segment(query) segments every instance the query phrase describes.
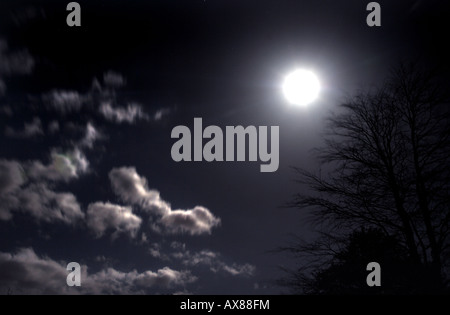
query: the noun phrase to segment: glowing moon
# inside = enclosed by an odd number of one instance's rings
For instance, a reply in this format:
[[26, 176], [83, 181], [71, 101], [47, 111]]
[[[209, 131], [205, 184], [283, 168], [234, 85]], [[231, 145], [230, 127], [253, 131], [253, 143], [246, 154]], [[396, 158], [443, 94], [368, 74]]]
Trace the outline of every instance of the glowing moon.
[[284, 95], [289, 103], [296, 105], [305, 106], [314, 101], [318, 96], [320, 89], [320, 83], [317, 77], [313, 72], [306, 70], [302, 69], [298, 69], [286, 76], [282, 86]]

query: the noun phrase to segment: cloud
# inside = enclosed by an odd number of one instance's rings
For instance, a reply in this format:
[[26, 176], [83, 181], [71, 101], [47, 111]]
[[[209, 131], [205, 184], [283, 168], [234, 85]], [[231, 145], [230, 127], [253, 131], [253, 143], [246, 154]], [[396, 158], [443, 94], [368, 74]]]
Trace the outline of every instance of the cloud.
[[72, 193], [66, 192], [56, 192], [50, 189], [44, 184], [32, 184], [25, 188], [18, 190], [13, 196], [19, 201], [14, 210], [29, 214], [39, 221], [50, 222], [62, 222], [68, 224], [74, 224], [78, 221], [84, 219], [84, 215], [76, 198]]
[[148, 238], [146, 234], [144, 233], [142, 233], [141, 236], [141, 241], [140, 239], [141, 244], [145, 244], [148, 243]]
[[13, 216], [12, 211], [15, 208], [17, 208], [19, 201], [16, 196], [15, 196], [11, 194], [7, 194], [1, 195], [0, 193], [0, 220], [2, 221], [6, 221], [11, 220]]
[[33, 57], [25, 50], [10, 52], [9, 51], [7, 42], [3, 40], [0, 40], [0, 76], [11, 75], [17, 75], [30, 74], [35, 64]]
[[113, 190], [123, 201], [138, 205], [148, 212], [158, 216], [157, 224], [164, 228], [165, 232], [170, 233], [187, 233], [193, 235], [198, 234], [211, 233], [212, 229], [220, 224], [220, 219], [216, 217], [206, 208], [199, 206], [189, 210], [172, 210], [170, 204], [160, 198], [160, 194], [157, 190], [149, 189], [146, 178], [139, 176], [134, 167], [122, 167], [120, 168], [115, 168], [110, 171], [109, 176]]
[[53, 222], [57, 221], [69, 224], [73, 224], [85, 217], [76, 198], [72, 193], [66, 192], [56, 192], [51, 189], [43, 182], [31, 183], [28, 180], [25, 169], [19, 162], [15, 161], [0, 160], [0, 220], [10, 220], [12, 217], [12, 212], [20, 212], [28, 214], [40, 221], [49, 222]]
[[87, 226], [95, 233], [97, 237], [101, 237], [108, 230], [114, 230], [113, 236], [116, 236], [121, 233], [127, 234], [131, 237], [134, 238], [141, 225], [142, 219], [132, 213], [131, 207], [125, 207], [109, 203], [96, 202], [88, 206], [87, 215]]
[[183, 265], [192, 267], [195, 266], [199, 266], [203, 265], [209, 267], [210, 270], [215, 273], [220, 272], [224, 272], [233, 276], [252, 276], [255, 271], [255, 266], [246, 263], [241, 265], [234, 263], [230, 265], [221, 260], [221, 256], [220, 253], [208, 250], [204, 250], [197, 252], [191, 253], [190, 251], [182, 249], [184, 250], [172, 253], [171, 256], [176, 259], [180, 260]]
[[44, 134], [41, 121], [38, 117], [36, 117], [29, 123], [24, 123], [24, 129], [19, 131], [15, 130], [14, 129], [10, 127], [6, 127], [5, 131], [5, 135], [10, 137], [21, 138], [27, 138], [39, 135], [43, 135]]
[[24, 248], [19, 250], [14, 254], [0, 252], [0, 284], [3, 290], [8, 289], [12, 290], [12, 294], [55, 294], [68, 293], [69, 289], [65, 282], [68, 274], [65, 267], [59, 263], [48, 258], [39, 258], [32, 248]]
[[205, 208], [197, 205], [194, 209], [186, 210], [172, 210], [167, 213], [162, 217], [160, 221], [167, 231], [171, 233], [181, 233], [185, 232], [193, 235], [196, 234], [210, 233], [212, 228], [220, 224], [220, 219], [216, 218], [209, 210]]
[[110, 70], [103, 75], [103, 80], [104, 84], [108, 87], [115, 88], [119, 88], [125, 85], [126, 83], [126, 81], [124, 77], [120, 74]]
[[251, 276], [254, 274], [255, 268], [253, 265], [247, 264], [242, 265], [234, 264], [230, 266], [226, 265], [221, 266], [221, 269], [225, 271], [234, 276], [241, 275], [247, 276]]
[[109, 177], [113, 191], [117, 195], [124, 201], [133, 204], [138, 204], [150, 212], [162, 215], [170, 212], [170, 205], [168, 204], [160, 198], [160, 194], [157, 190], [149, 189], [148, 190], [147, 179], [138, 175], [134, 167], [122, 167], [112, 169], [109, 174]]
[[89, 122], [86, 126], [85, 137], [81, 140], [80, 145], [83, 146], [90, 148], [93, 148], [94, 142], [98, 140], [103, 138], [103, 135], [95, 128], [93, 124]]
[[4, 76], [23, 75], [30, 74], [34, 66], [35, 62], [32, 56], [26, 50], [10, 52], [9, 50], [8, 43], [4, 40], [0, 39], [0, 96], [2, 96], [6, 93], [7, 87], [4, 80]]
[[147, 120], [148, 116], [143, 110], [141, 106], [137, 104], [128, 104], [127, 107], [114, 107], [108, 102], [103, 102], [100, 106], [99, 111], [102, 116], [106, 119], [113, 122], [120, 123], [126, 123], [133, 124], [136, 120], [140, 119]]
[[186, 244], [184, 243], [179, 242], [175, 241], [174, 241], [170, 243], [170, 247], [173, 249], [177, 249], [181, 250], [180, 249], [184, 251], [186, 247]]
[[2, 159], [0, 162], [0, 195], [2, 194], [9, 193], [15, 190], [21, 186], [26, 180], [23, 168], [22, 168], [21, 164], [15, 161], [10, 161]]
[[24, 184], [26, 180], [22, 166], [17, 161], [0, 160], [0, 220], [9, 220], [12, 218], [11, 207], [17, 205], [19, 201], [16, 197], [10, 194], [20, 189], [20, 186]]
[[63, 114], [80, 111], [85, 100], [85, 97], [76, 91], [52, 90], [51, 92], [44, 94], [42, 98], [49, 108], [55, 109], [57, 111]]
[[135, 281], [137, 285], [147, 287], [157, 286], [164, 287], [170, 287], [183, 285], [189, 283], [196, 281], [196, 277], [192, 276], [189, 272], [182, 272], [174, 270], [168, 267], [164, 267], [156, 272], [147, 271], [136, 276]]
[[162, 256], [161, 253], [161, 245], [157, 243], [153, 243], [149, 249], [149, 253], [152, 257], [156, 258], [160, 258]]
[[202, 250], [202, 251], [191, 254], [191, 253], [192, 252], [183, 250], [183, 251], [173, 253], [172, 256], [175, 258], [180, 259], [183, 264], [189, 266], [193, 266], [202, 264], [210, 266], [212, 266], [216, 261], [220, 255], [217, 253], [212, 251], [206, 250]]
[[169, 108], [164, 108], [157, 110], [153, 115], [153, 120], [156, 121], [160, 121], [164, 116], [168, 115], [171, 111]]
[[0, 252], [0, 288], [5, 291], [9, 289], [15, 294], [141, 294], [148, 293], [150, 289], [169, 289], [182, 287], [197, 280], [189, 271], [179, 271], [166, 267], [160, 269], [155, 272], [148, 270], [141, 273], [135, 270], [128, 272], [119, 271], [113, 268], [106, 268], [92, 274], [88, 273], [87, 265], [81, 265], [81, 287], [69, 287], [66, 283], [66, 278], [68, 274], [66, 262], [59, 262], [47, 257], [39, 257], [32, 248], [23, 248], [14, 253]]
[[184, 291], [177, 291], [172, 294], [174, 295], [192, 295], [194, 294], [186, 290], [182, 290]]
[[27, 168], [27, 173], [31, 178], [48, 180], [53, 181], [68, 181], [73, 178], [77, 178], [82, 174], [87, 172], [89, 167], [89, 163], [85, 156], [78, 148], [73, 149], [75, 150], [64, 153], [59, 153], [55, 150], [52, 150], [50, 163], [46, 166], [39, 161], [34, 161], [29, 164]]
[[198, 279], [188, 271], [180, 271], [174, 270], [168, 267], [164, 267], [154, 272], [149, 270], [140, 273], [135, 270], [128, 272], [122, 272], [112, 268], [108, 268], [89, 276], [85, 283], [85, 287], [81, 286], [87, 294], [142, 294], [146, 293], [148, 289], [153, 288], [172, 289], [170, 288], [182, 287], [197, 280]]
[[169, 256], [161, 252], [162, 247], [161, 244], [157, 243], [153, 243], [150, 247], [148, 251], [148, 252], [152, 257], [167, 261], [170, 260]]

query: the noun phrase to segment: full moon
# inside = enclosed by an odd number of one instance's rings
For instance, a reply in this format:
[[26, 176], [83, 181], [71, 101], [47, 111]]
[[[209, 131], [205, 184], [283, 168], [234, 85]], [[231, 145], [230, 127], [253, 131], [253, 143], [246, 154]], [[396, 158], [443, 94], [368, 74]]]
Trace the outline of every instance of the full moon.
[[301, 106], [305, 106], [314, 101], [318, 96], [320, 89], [320, 84], [318, 79], [316, 75], [312, 72], [307, 70], [302, 69], [298, 69], [291, 73], [286, 76], [282, 86], [284, 95], [289, 103]]

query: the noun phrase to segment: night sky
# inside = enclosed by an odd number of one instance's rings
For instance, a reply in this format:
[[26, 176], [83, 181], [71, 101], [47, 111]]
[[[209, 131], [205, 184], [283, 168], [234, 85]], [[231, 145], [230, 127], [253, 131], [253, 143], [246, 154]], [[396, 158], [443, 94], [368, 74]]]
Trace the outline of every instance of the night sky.
[[[78, 1], [81, 7], [81, 27], [69, 27], [66, 23], [68, 1], [11, 1], [0, 2], [0, 292], [51, 294], [57, 293], [240, 294], [279, 294], [285, 290], [273, 283], [284, 274], [279, 267], [293, 268], [296, 262], [285, 254], [271, 252], [289, 242], [294, 234], [307, 239], [314, 235], [314, 228], [308, 223], [307, 214], [285, 207], [295, 193], [308, 188], [297, 185], [292, 165], [314, 171], [319, 165], [311, 150], [321, 144], [325, 119], [342, 102], [360, 89], [377, 85], [397, 61], [418, 59], [448, 67], [448, 9], [442, 1], [381, 1], [381, 27], [368, 27], [366, 23], [368, 1], [237, 0], [129, 1]], [[279, 169], [275, 172], [260, 172], [260, 162], [174, 162], [171, 155], [173, 127], [184, 125], [193, 130], [195, 116], [203, 119], [203, 126], [279, 126]], [[316, 72], [322, 86], [318, 99], [304, 108], [291, 105], [284, 98], [281, 87], [284, 77], [299, 66]], [[66, 264], [73, 261], [80, 263], [83, 271], [81, 287], [67, 287], [66, 282]]]

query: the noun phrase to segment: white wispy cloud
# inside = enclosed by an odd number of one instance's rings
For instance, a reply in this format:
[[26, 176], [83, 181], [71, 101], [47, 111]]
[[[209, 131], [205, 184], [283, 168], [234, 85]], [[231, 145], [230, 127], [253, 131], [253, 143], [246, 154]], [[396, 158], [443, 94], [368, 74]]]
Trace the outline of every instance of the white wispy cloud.
[[139, 176], [134, 167], [113, 168], [109, 173], [109, 177], [113, 191], [117, 195], [125, 202], [142, 206], [146, 210], [153, 213], [161, 215], [165, 214], [171, 210], [170, 205], [161, 199], [159, 191], [153, 189], [149, 189], [146, 178]]
[[65, 280], [68, 274], [65, 267], [60, 263], [48, 258], [42, 258], [38, 257], [32, 248], [22, 248], [14, 253], [0, 252], [0, 285], [3, 290], [7, 289], [11, 290], [13, 294], [61, 294], [68, 293], [70, 288], [65, 284]]
[[0, 220], [9, 220], [12, 218], [11, 207], [17, 205], [19, 201], [16, 196], [12, 195], [26, 182], [26, 177], [23, 169], [20, 163], [16, 161], [10, 161], [2, 159], [0, 162]]
[[150, 247], [149, 249], [149, 253], [152, 257], [156, 258], [160, 258], [162, 256], [161, 251], [161, 245], [157, 243], [153, 243]]
[[163, 226], [164, 226], [166, 231], [170, 233], [188, 233], [193, 235], [198, 234], [211, 233], [212, 228], [218, 226], [221, 222], [219, 218], [215, 217], [208, 209], [200, 206], [196, 206], [195, 208], [187, 210], [177, 209], [179, 210], [172, 210], [163, 215], [160, 221]]
[[160, 108], [162, 109], [158, 109], [153, 115], [153, 120], [155, 121], [159, 121], [165, 116], [171, 113], [172, 110], [168, 108]]
[[104, 136], [98, 130], [90, 121], [86, 126], [84, 138], [80, 141], [80, 145], [92, 149], [95, 142], [98, 140], [102, 139]]
[[32, 248], [21, 248], [14, 253], [0, 252], [0, 289], [5, 290], [10, 289], [13, 294], [144, 294], [157, 289], [176, 289], [198, 280], [188, 271], [180, 271], [165, 267], [154, 271], [148, 270], [141, 272], [134, 270], [127, 272], [120, 271], [110, 267], [90, 274], [86, 265], [81, 265], [81, 287], [70, 287], [65, 283], [68, 272], [66, 268], [67, 262], [54, 260], [48, 257], [39, 257]]
[[67, 224], [74, 224], [80, 220], [84, 220], [84, 214], [75, 196], [69, 192], [57, 192], [48, 187], [48, 185], [42, 182], [30, 182], [25, 169], [22, 164], [16, 161], [0, 160], [0, 220], [9, 220], [13, 217], [13, 212], [20, 212], [33, 216], [37, 221], [50, 222], [63, 222]]
[[12, 212], [20, 212], [33, 216], [37, 221], [48, 222], [63, 222], [67, 224], [73, 224], [84, 218], [84, 214], [76, 198], [72, 193], [66, 192], [55, 192], [43, 184], [32, 184], [23, 188], [19, 188], [9, 193], [0, 195], [0, 200], [2, 204], [0, 207], [0, 219], [5, 220], [12, 219]]
[[170, 257], [162, 251], [162, 245], [159, 243], [154, 243], [152, 244], [151, 244], [148, 250], [148, 252], [153, 258], [157, 258], [165, 261], [169, 261], [170, 259]]
[[4, 40], [0, 39], [0, 96], [2, 96], [6, 93], [7, 87], [3, 78], [9, 76], [30, 74], [34, 67], [35, 63], [34, 59], [27, 50], [10, 51], [8, 43]]
[[[94, 77], [90, 91], [82, 92], [71, 90], [54, 89], [46, 93], [42, 94], [40, 98], [47, 109], [55, 110], [63, 115], [84, 110], [93, 114], [93, 109], [108, 121], [120, 124], [132, 124], [139, 120], [152, 121], [159, 121], [172, 112], [173, 108], [165, 107], [160, 108], [152, 114], [147, 114], [141, 105], [132, 101], [125, 102], [126, 105], [118, 105], [117, 89], [126, 85], [126, 79], [119, 73], [112, 71], [104, 73], [102, 83]], [[2, 81], [0, 75], [0, 90]]]
[[222, 272], [229, 274], [233, 276], [252, 276], [254, 273], [256, 268], [252, 265], [247, 263], [243, 264], [239, 264], [235, 263], [228, 264], [223, 261], [220, 253], [214, 251], [208, 250], [202, 250], [198, 252], [191, 252], [183, 247], [182, 250], [172, 253], [170, 257], [180, 260], [183, 265], [191, 267], [198, 266], [204, 266], [208, 267], [211, 271], [215, 273]]
[[82, 174], [87, 172], [89, 168], [89, 163], [82, 151], [76, 148], [71, 151], [63, 153], [56, 150], [52, 150], [49, 164], [45, 165], [40, 161], [33, 161], [26, 166], [28, 176], [35, 179], [41, 179], [53, 181], [68, 181], [74, 178], [78, 178]]
[[23, 169], [20, 163], [16, 161], [12, 161], [3, 159], [0, 162], [0, 194], [8, 193], [13, 191], [20, 187], [26, 180], [26, 177]]
[[179, 209], [173, 211], [170, 204], [160, 198], [160, 194], [157, 190], [149, 189], [146, 178], [139, 176], [134, 167], [122, 167], [120, 168], [115, 168], [110, 171], [109, 176], [113, 190], [123, 201], [138, 205], [144, 210], [158, 216], [156, 224], [164, 228], [165, 233], [187, 233], [193, 235], [198, 234], [211, 233], [212, 229], [220, 224], [220, 219], [216, 217], [205, 207], [197, 206], [192, 209], [186, 210]]
[[251, 276], [254, 274], [255, 268], [253, 265], [247, 264], [241, 265], [237, 264], [233, 264], [231, 265], [224, 265], [220, 266], [218, 270], [222, 270], [234, 276], [244, 275], [245, 276]]
[[134, 238], [141, 225], [142, 219], [133, 213], [131, 207], [126, 207], [110, 203], [97, 202], [89, 205], [87, 212], [87, 226], [99, 237], [103, 236], [107, 230], [113, 230], [113, 237], [116, 237], [119, 233], [127, 234], [131, 237]]
[[53, 109], [63, 114], [80, 111], [87, 97], [83, 95], [76, 91], [68, 90], [59, 90], [55, 89], [43, 95], [42, 98], [45, 104], [47, 104], [48, 108]]
[[148, 270], [140, 273], [135, 270], [128, 272], [122, 272], [112, 268], [108, 268], [94, 274], [90, 275], [87, 279], [84, 291], [90, 294], [144, 294], [149, 289], [157, 288], [170, 289], [184, 286], [190, 283], [197, 281], [197, 277], [193, 276], [190, 272], [185, 270], [181, 271], [174, 270], [169, 267], [165, 267], [157, 270], [156, 272]]
[[149, 118], [147, 114], [143, 111], [142, 106], [135, 104], [128, 104], [126, 107], [112, 106], [110, 102], [104, 102], [100, 104], [99, 110], [100, 114], [106, 119], [113, 122], [120, 123], [126, 123], [131, 124], [140, 119], [145, 120]]
[[55, 192], [44, 184], [32, 184], [18, 191], [16, 195], [19, 201], [16, 211], [24, 212], [31, 215], [39, 221], [48, 222], [63, 222], [67, 224], [73, 224], [84, 219], [84, 214], [75, 196], [69, 192]]

